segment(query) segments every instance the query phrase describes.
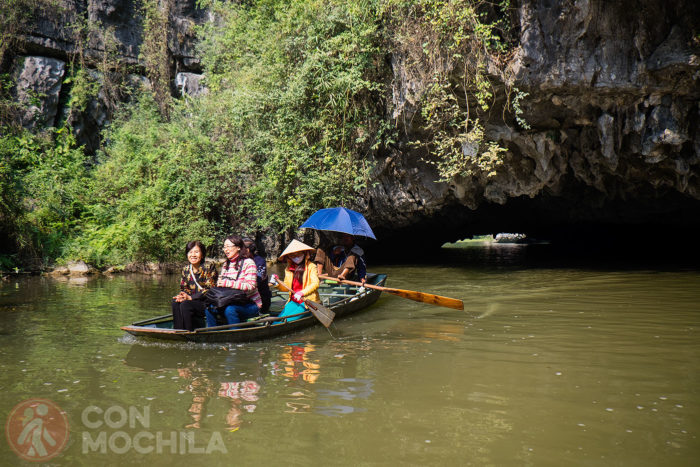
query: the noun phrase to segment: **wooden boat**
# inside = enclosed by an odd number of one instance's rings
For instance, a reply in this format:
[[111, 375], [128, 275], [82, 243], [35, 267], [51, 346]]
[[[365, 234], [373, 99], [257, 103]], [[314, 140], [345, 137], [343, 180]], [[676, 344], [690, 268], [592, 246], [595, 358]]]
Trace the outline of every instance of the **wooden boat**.
[[[267, 339], [291, 333], [320, 324], [316, 318], [309, 313], [304, 313], [300, 318], [290, 321], [286, 318], [279, 318], [274, 316], [264, 317], [255, 320], [237, 324], [212, 328], [199, 328], [192, 331], [173, 329], [173, 320], [171, 314], [153, 318], [121, 327], [126, 332], [135, 336], [171, 341], [212, 343], [229, 342], [247, 342]], [[380, 290], [365, 288], [360, 290], [358, 287], [344, 284], [322, 282], [319, 291], [323, 304], [335, 312], [335, 320], [364, 309], [376, 302], [381, 294]], [[272, 297], [271, 314], [280, 313], [288, 298], [284, 292]], [[367, 284], [383, 286], [387, 278], [386, 274], [367, 274]]]

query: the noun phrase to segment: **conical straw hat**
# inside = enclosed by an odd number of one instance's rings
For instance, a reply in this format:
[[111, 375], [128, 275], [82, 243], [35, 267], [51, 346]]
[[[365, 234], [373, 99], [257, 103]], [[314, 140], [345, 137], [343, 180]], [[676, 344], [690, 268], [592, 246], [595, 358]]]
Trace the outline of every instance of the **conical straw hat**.
[[295, 239], [286, 247], [286, 248], [278, 258], [279, 261], [283, 261], [285, 256], [291, 254], [299, 252], [311, 251], [312, 253], [315, 249]]

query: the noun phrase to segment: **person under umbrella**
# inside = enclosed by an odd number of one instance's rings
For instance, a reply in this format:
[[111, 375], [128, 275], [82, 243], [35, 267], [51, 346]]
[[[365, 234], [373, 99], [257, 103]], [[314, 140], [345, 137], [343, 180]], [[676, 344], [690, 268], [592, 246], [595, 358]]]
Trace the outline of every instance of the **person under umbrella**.
[[349, 280], [358, 279], [364, 284], [366, 280], [366, 264], [363, 249], [356, 244], [353, 236], [344, 232], [340, 238], [340, 244], [338, 244], [326, 249], [320, 247], [316, 249], [315, 261], [319, 274], [323, 274], [343, 280], [347, 279]]
[[358, 279], [364, 284], [366, 277], [366, 264], [363, 249], [355, 244], [355, 237], [362, 237], [372, 239], [376, 238], [369, 224], [361, 213], [342, 207], [335, 207], [321, 209], [312, 214], [299, 228], [313, 229], [322, 232], [330, 232], [334, 235], [341, 235], [338, 242], [329, 248], [322, 245], [317, 249], [314, 261], [317, 265], [319, 274], [323, 274], [343, 280], [348, 279]]

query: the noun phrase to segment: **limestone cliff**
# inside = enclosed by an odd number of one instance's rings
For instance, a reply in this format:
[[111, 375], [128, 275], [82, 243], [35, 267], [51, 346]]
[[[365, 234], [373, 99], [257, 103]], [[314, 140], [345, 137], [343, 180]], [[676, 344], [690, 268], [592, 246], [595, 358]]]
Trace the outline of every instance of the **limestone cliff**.
[[[509, 149], [506, 167], [491, 178], [458, 179], [448, 184], [434, 182], [438, 177], [416, 152], [398, 149], [379, 161], [380, 175], [369, 204], [379, 235], [414, 239], [422, 233], [435, 242], [462, 238], [468, 233], [523, 232], [548, 237], [605, 227], [607, 232], [634, 230], [642, 226], [652, 233], [660, 231], [698, 230], [700, 226], [700, 122], [698, 105], [700, 94], [700, 3], [689, 1], [647, 1], [641, 3], [594, 0], [551, 2], [522, 1], [519, 6], [520, 46], [512, 64], [519, 88], [530, 93], [523, 103], [525, 117], [532, 129], [521, 131], [514, 121], [504, 121], [499, 114], [489, 122], [488, 135]], [[400, 102], [403, 114], [396, 121], [412, 121], [417, 84], [404, 81], [400, 63], [394, 62], [394, 95], [411, 97]], [[404, 131], [408, 141], [412, 129]]]
[[[68, 118], [75, 131], [79, 144], [85, 144], [89, 152], [99, 148], [99, 131], [109, 123], [115, 106], [120, 100], [119, 93], [104, 85], [109, 81], [99, 69], [98, 64], [117, 62], [121, 65], [119, 86], [150, 85], [144, 74], [143, 59], [140, 55], [143, 43], [143, 20], [140, 0], [66, 0], [46, 1], [28, 2], [37, 10], [32, 13], [32, 21], [24, 25], [19, 44], [7, 53], [2, 64], [16, 79], [18, 99], [33, 103], [22, 118], [24, 126], [31, 128], [57, 125], [64, 119]], [[172, 85], [173, 92], [187, 92], [192, 95], [200, 92], [201, 64], [194, 52], [195, 44], [194, 25], [206, 20], [206, 12], [196, 6], [196, 0], [166, 0], [169, 5], [168, 23], [171, 31], [168, 40], [172, 60], [170, 72], [174, 78]], [[66, 70], [70, 61], [82, 62], [92, 67], [91, 76], [102, 85], [99, 95], [88, 103], [87, 109], [79, 114], [68, 115], [65, 106], [65, 99], [70, 85], [64, 82]], [[125, 82], [121, 76], [127, 74]]]

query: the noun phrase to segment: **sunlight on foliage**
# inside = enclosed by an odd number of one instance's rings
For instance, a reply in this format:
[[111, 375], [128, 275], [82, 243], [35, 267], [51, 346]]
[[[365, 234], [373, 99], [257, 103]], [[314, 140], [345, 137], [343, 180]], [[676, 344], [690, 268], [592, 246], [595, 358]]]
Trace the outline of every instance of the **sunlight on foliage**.
[[[375, 156], [400, 143], [395, 122], [389, 117], [393, 58], [399, 58], [409, 79], [420, 87], [417, 118], [421, 137], [413, 144], [426, 149], [425, 161], [435, 166], [443, 181], [462, 176], [493, 177], [504, 162], [505, 148], [487, 139], [484, 124], [492, 113], [512, 108], [519, 126], [527, 128], [520, 105], [526, 94], [512, 89], [505, 68], [512, 46], [508, 2], [495, 3], [471, 0], [262, 0], [254, 2], [199, 0], [212, 16], [197, 29], [206, 95], [176, 99], [171, 96], [173, 0], [145, 0], [140, 4], [144, 30], [140, 59], [151, 85], [134, 92], [114, 117], [111, 113], [115, 103], [128, 96], [130, 69], [120, 61], [115, 33], [88, 19], [74, 25], [76, 51], [66, 77], [66, 116], [59, 129], [47, 128], [34, 136], [18, 127], [0, 127], [0, 233], [15, 242], [0, 252], [1, 264], [14, 264], [19, 256], [56, 260], [82, 259], [99, 267], [137, 261], [182, 259], [182, 245], [196, 237], [214, 249], [227, 233], [292, 235], [303, 220], [319, 208], [341, 205], [356, 208], [366, 204]], [[108, 102], [110, 124], [101, 134], [103, 146], [95, 156], [78, 147], [71, 134], [71, 118], [87, 110], [99, 95]], [[11, 114], [19, 110], [10, 95], [11, 78], [0, 76], [0, 113]], [[89, 65], [84, 50], [96, 36], [105, 47], [101, 59]], [[11, 5], [38, 5], [55, 0], [12, 0]]]
[[[506, 95], [499, 98], [507, 106], [512, 78], [507, 75], [507, 56], [510, 50], [509, 2], [505, 1], [498, 4], [472, 0], [385, 0], [384, 13], [391, 28], [394, 47], [405, 59], [405, 70], [411, 79], [426, 84], [425, 91], [421, 97], [421, 113], [424, 136], [412, 142], [416, 146], [426, 148], [430, 155], [423, 160], [437, 167], [441, 181], [448, 181], [458, 176], [478, 176], [493, 177], [504, 163], [503, 157], [508, 150], [487, 139], [481, 121], [489, 118], [489, 112], [497, 102], [496, 78], [499, 85], [506, 85]], [[519, 93], [516, 106], [524, 95]]]
[[293, 230], [314, 210], [333, 205], [351, 205], [367, 190], [370, 165], [367, 155], [391, 135], [382, 117], [381, 52], [374, 1], [349, 6], [346, 2], [265, 1], [252, 5], [213, 1], [207, 3], [219, 20], [202, 26], [200, 47], [209, 93], [196, 99], [185, 99], [171, 103], [166, 121], [156, 99], [146, 91], [136, 104], [125, 110], [104, 136], [109, 142], [96, 169], [83, 233], [70, 242], [65, 255], [78, 256], [95, 264], [116, 264], [127, 261], [179, 259], [185, 241], [196, 237], [211, 245], [230, 233], [281, 233]]

